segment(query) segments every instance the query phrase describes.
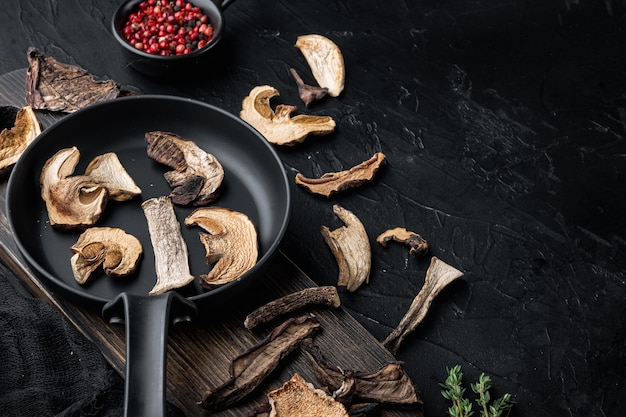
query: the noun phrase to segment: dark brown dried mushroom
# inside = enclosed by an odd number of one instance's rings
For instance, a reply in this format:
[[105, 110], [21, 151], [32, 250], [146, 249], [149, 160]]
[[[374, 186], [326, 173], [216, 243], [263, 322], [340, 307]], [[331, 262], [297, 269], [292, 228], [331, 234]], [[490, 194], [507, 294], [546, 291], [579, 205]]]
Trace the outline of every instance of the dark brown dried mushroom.
[[279, 417], [348, 417], [349, 415], [344, 405], [337, 401], [331, 396], [320, 389], [316, 389], [312, 384], [306, 382], [299, 374], [295, 373], [290, 380], [286, 382], [279, 388], [268, 393], [271, 409], [270, 416]]
[[185, 226], [198, 226], [209, 233], [200, 233], [200, 239], [206, 249], [206, 259], [208, 263], [214, 263], [213, 267], [209, 273], [201, 276], [201, 285], [209, 289], [235, 280], [243, 275], [256, 264], [258, 257], [258, 240], [255, 226], [248, 216], [243, 213], [225, 208], [213, 207], [203, 207], [195, 210], [185, 220]]
[[26, 106], [20, 109], [13, 107], [4, 107], [0, 108], [0, 172], [16, 163], [22, 153], [31, 142], [42, 132], [39, 123], [35, 114], [30, 106]]
[[348, 291], [353, 292], [357, 290], [363, 283], [367, 283], [369, 279], [371, 267], [371, 248], [367, 234], [365, 229], [358, 217], [348, 210], [338, 205], [333, 205], [333, 212], [342, 220], [345, 225], [332, 231], [327, 226], [322, 226], [321, 231], [322, 235], [335, 257], [339, 268], [339, 275], [337, 285], [341, 287], [345, 287]]
[[398, 228], [389, 229], [380, 234], [376, 239], [377, 243], [386, 248], [388, 241], [392, 240], [409, 246], [409, 253], [412, 255], [425, 255], [428, 251], [428, 242], [418, 234], [404, 228], [396, 227]]
[[334, 286], [323, 286], [321, 287], [314, 287], [308, 288], [288, 294], [265, 304], [248, 314], [244, 322], [246, 328], [251, 329], [263, 323], [267, 323], [278, 317], [298, 310], [307, 306], [318, 305], [322, 305], [337, 308], [342, 304], [336, 289]]
[[270, 103], [271, 98], [280, 95], [277, 89], [267, 85], [254, 87], [242, 102], [242, 109], [240, 113], [240, 117], [255, 128], [270, 142], [277, 145], [291, 146], [302, 141], [310, 135], [321, 135], [333, 132], [336, 125], [334, 120], [329, 116], [306, 115], [302, 114], [291, 117], [291, 113], [296, 110], [295, 106], [281, 104], [276, 106], [276, 111], [272, 110]]
[[77, 66], [62, 63], [34, 48], [30, 48], [27, 52], [27, 58], [29, 65], [26, 78], [26, 102], [34, 109], [66, 112], [71, 113], [89, 105], [110, 100], [132, 94], [129, 90], [124, 89], [118, 84], [112, 80], [97, 80], [88, 71]]
[[348, 405], [356, 400], [381, 404], [410, 407], [419, 406], [422, 402], [410, 378], [400, 362], [391, 362], [374, 372], [370, 373], [343, 369], [337, 366], [331, 366], [324, 358], [318, 346], [314, 345], [311, 340], [306, 340], [301, 346], [311, 363], [316, 378], [321, 385], [328, 387], [336, 398], [348, 398]]
[[208, 389], [199, 405], [210, 411], [216, 412], [224, 409], [236, 403], [255, 390], [276, 368], [281, 360], [294, 350], [306, 339], [312, 336], [321, 327], [318, 321], [312, 314], [288, 319], [272, 331], [269, 336], [255, 346], [233, 359], [230, 365], [230, 378], [223, 384], [213, 389]]
[[295, 182], [313, 194], [321, 195], [327, 197], [353, 187], [357, 187], [371, 181], [385, 160], [385, 154], [378, 152], [369, 159], [347, 170], [325, 174], [319, 178], [309, 178], [298, 172], [295, 177]]
[[291, 68], [290, 71], [296, 83], [298, 90], [299, 95], [301, 99], [304, 103], [306, 108], [315, 101], [319, 100], [325, 96], [328, 92], [328, 88], [317, 87], [306, 84], [304, 82], [298, 73], [294, 68]]
[[46, 204], [49, 219], [52, 226], [59, 229], [66, 230], [83, 229], [96, 223], [105, 209], [107, 202], [107, 191], [105, 187], [92, 180], [89, 176], [81, 175], [72, 176], [80, 157], [80, 151], [75, 147], [60, 150], [45, 163], [40, 177], [41, 195]]
[[463, 276], [462, 272], [433, 256], [426, 274], [424, 285], [414, 299], [411, 305], [398, 325], [387, 337], [382, 344], [391, 352], [395, 354], [403, 341], [411, 332], [415, 330], [425, 317], [432, 302], [437, 295], [449, 284], [455, 280]]
[[123, 229], [108, 227], [93, 227], [84, 231], [79, 237], [77, 241], [71, 248], [72, 253], [71, 264], [74, 277], [79, 284], [84, 284], [93, 272], [101, 265], [106, 275], [113, 277], [122, 277], [130, 275], [135, 272], [143, 251], [140, 241], [134, 236], [127, 233]]
[[150, 238], [154, 251], [157, 282], [148, 294], [152, 295], [161, 294], [173, 289], [185, 286], [195, 279], [190, 272], [187, 246], [183, 238], [179, 222], [176, 217], [171, 199], [167, 197], [158, 197], [146, 200], [141, 205], [148, 223]]
[[173, 133], [155, 131], [144, 134], [147, 144], [147, 153], [150, 158], [169, 167], [174, 170], [165, 173], [165, 177], [172, 190], [170, 196], [175, 204], [201, 206], [208, 204], [216, 199], [224, 177], [224, 171], [220, 163], [215, 156], [199, 148], [195, 142], [183, 138]]

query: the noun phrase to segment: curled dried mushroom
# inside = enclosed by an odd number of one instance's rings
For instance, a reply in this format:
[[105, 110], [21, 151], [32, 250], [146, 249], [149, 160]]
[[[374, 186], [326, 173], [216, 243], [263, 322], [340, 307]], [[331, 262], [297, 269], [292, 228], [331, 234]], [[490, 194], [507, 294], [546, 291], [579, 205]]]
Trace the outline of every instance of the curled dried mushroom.
[[256, 264], [258, 257], [258, 240], [255, 226], [248, 216], [243, 213], [225, 208], [213, 207], [203, 207], [195, 210], [185, 220], [185, 226], [199, 226], [208, 233], [200, 232], [200, 239], [206, 250], [206, 259], [208, 263], [214, 263], [213, 267], [209, 273], [201, 276], [201, 285], [209, 289], [235, 280], [243, 275]]
[[174, 170], [165, 173], [165, 177], [172, 190], [170, 196], [175, 204], [201, 206], [208, 204], [216, 199], [224, 177], [223, 167], [215, 156], [199, 148], [195, 142], [183, 138], [173, 133], [154, 131], [145, 134], [147, 145], [147, 153], [150, 158], [169, 167]]
[[190, 272], [188, 261], [188, 249], [182, 235], [180, 225], [176, 217], [171, 199], [163, 196], [145, 200], [141, 206], [148, 223], [149, 234], [154, 251], [157, 282], [148, 294], [153, 295], [161, 294], [173, 289], [185, 286], [195, 279]]
[[345, 287], [348, 291], [353, 292], [357, 290], [362, 284], [368, 282], [371, 268], [371, 249], [368, 237], [365, 229], [359, 218], [350, 211], [338, 205], [333, 205], [333, 211], [345, 225], [336, 229], [331, 231], [328, 227], [322, 226], [321, 233], [336, 259], [339, 269], [339, 275], [337, 285], [341, 287]]
[[280, 95], [277, 89], [267, 85], [254, 87], [247, 96], [243, 99], [240, 117], [256, 129], [270, 142], [277, 145], [290, 146], [303, 141], [310, 135], [321, 135], [333, 132], [336, 125], [334, 120], [329, 116], [306, 115], [302, 114], [291, 117], [291, 113], [296, 110], [295, 106], [279, 104], [274, 112], [270, 105], [270, 98]]
[[417, 233], [408, 230], [405, 228], [398, 227], [386, 230], [379, 235], [376, 239], [377, 243], [385, 247], [387, 246], [387, 242], [392, 240], [409, 246], [409, 253], [412, 255], [425, 255], [428, 251], [428, 242]]
[[85, 175], [90, 177], [92, 180], [106, 188], [110, 199], [117, 201], [126, 201], [141, 194], [141, 190], [123, 167], [117, 155], [113, 152], [109, 152], [104, 154], [96, 156], [88, 165], [85, 170]]
[[286, 382], [279, 388], [268, 393], [271, 409], [270, 416], [281, 417], [348, 417], [349, 415], [344, 405], [337, 401], [331, 396], [320, 389], [316, 389], [312, 384], [306, 382], [299, 374], [295, 373], [290, 380]]
[[122, 277], [130, 275], [135, 272], [143, 251], [140, 241], [134, 236], [119, 228], [105, 227], [93, 227], [84, 231], [79, 237], [76, 243], [71, 248], [73, 255], [71, 259], [71, 266], [76, 281], [80, 284], [84, 284], [95, 270], [102, 265], [105, 274], [112, 277]]
[[295, 177], [295, 182], [313, 194], [321, 195], [327, 197], [353, 187], [357, 187], [372, 180], [385, 160], [385, 156], [382, 152], [378, 152], [367, 160], [347, 170], [325, 174], [318, 178], [309, 178], [298, 172]]
[[0, 130], [0, 172], [16, 163], [22, 153], [31, 142], [42, 132], [39, 123], [35, 114], [30, 106], [25, 106], [20, 109], [12, 107], [4, 107], [0, 108], [0, 115], [1, 119]]
[[343, 56], [341, 51], [335, 43], [326, 37], [316, 34], [304, 35], [298, 37], [295, 45], [302, 53], [310, 67], [312, 72], [320, 87], [328, 88], [328, 94], [333, 97], [340, 95], [344, 88], [345, 80], [345, 69]]
[[29, 65], [26, 77], [26, 102], [34, 109], [57, 111], [71, 113], [89, 105], [114, 99], [121, 96], [132, 95], [130, 91], [123, 88], [113, 80], [98, 80], [86, 70], [77, 66], [62, 63], [50, 56], [41, 52], [34, 48], [29, 48], [27, 52], [27, 58]]

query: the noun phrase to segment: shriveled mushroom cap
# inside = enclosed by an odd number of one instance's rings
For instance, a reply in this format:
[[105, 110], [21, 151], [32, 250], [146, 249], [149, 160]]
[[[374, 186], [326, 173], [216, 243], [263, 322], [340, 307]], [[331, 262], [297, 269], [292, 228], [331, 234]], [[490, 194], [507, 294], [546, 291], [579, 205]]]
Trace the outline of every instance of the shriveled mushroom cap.
[[126, 201], [140, 194], [141, 190], [130, 176], [122, 165], [117, 155], [111, 151], [94, 158], [89, 164], [85, 170], [85, 175], [89, 176], [92, 180], [105, 187], [108, 191], [108, 197], [117, 201]]
[[277, 145], [291, 146], [302, 141], [310, 135], [321, 135], [333, 132], [336, 125], [335, 121], [329, 116], [321, 116], [300, 114], [293, 117], [289, 116], [297, 107], [280, 104], [276, 106], [276, 111], [272, 110], [270, 103], [271, 98], [279, 95], [279, 91], [268, 85], [261, 85], [253, 88], [243, 101], [240, 117], [255, 128], [270, 142]]
[[258, 257], [258, 242], [256, 229], [252, 221], [243, 213], [225, 208], [213, 207], [203, 207], [196, 210], [185, 219], [185, 226], [199, 226], [207, 232], [200, 234], [200, 239], [206, 250], [206, 258], [208, 263], [216, 263], [208, 274], [201, 276], [203, 286], [209, 288], [236, 280], [256, 264]]
[[80, 235], [78, 241], [70, 248], [74, 254], [71, 259], [72, 270], [77, 283], [84, 284], [93, 272], [101, 265], [107, 275], [114, 277], [120, 277], [132, 274], [136, 269], [143, 252], [142, 246], [139, 240], [135, 237], [118, 228], [106, 227], [93, 227], [86, 230]]
[[348, 417], [349, 415], [344, 406], [321, 390], [315, 388], [296, 373], [295, 373], [292, 378], [276, 390], [270, 392], [268, 395], [272, 409], [269, 417]]
[[18, 110], [13, 123], [12, 127], [4, 129], [0, 132], [0, 171], [15, 164], [26, 147], [41, 133], [41, 129], [35, 114], [29, 105]]
[[107, 191], [105, 187], [95, 182], [88, 176], [80, 175], [72, 176], [80, 157], [80, 151], [75, 147], [62, 149], [45, 162], [40, 178], [41, 188], [41, 195], [46, 204], [48, 214], [51, 225], [61, 229], [82, 229], [95, 223], [100, 217], [107, 203]]
[[315, 78], [321, 87], [328, 88], [328, 96], [337, 97], [343, 91], [345, 82], [345, 68], [343, 56], [341, 51], [335, 43], [324, 36], [316, 34], [298, 36], [295, 45], [301, 52], [307, 61]]

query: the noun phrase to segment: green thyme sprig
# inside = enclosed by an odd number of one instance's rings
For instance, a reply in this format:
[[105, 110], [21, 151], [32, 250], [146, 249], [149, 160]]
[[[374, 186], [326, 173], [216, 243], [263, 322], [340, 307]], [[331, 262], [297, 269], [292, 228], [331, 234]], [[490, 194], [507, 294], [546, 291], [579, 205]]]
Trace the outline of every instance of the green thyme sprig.
[[[464, 395], [466, 391], [462, 384], [463, 375], [460, 364], [450, 368], [446, 368], [447, 372], [447, 377], [444, 383], [439, 384], [442, 389], [442, 396], [452, 403], [448, 410], [449, 417], [469, 417], [473, 415], [472, 404]], [[476, 402], [481, 408], [480, 413], [481, 417], [501, 417], [503, 412], [510, 409], [513, 405], [510, 394], [507, 393], [490, 404], [491, 398], [489, 391], [493, 385], [490, 377], [482, 373], [479, 378], [478, 382], [470, 384], [472, 391], [478, 395]]]

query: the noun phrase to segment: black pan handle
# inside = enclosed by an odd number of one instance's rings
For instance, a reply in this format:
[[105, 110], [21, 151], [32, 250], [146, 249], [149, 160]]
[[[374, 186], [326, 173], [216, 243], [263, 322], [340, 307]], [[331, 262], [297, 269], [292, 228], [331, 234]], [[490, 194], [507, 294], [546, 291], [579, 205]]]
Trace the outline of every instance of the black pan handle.
[[233, 3], [236, 1], [234, 0], [214, 0], [219, 9], [223, 11]]
[[110, 323], [125, 323], [126, 339], [125, 413], [125, 417], [166, 417], [165, 401], [166, 397], [166, 352], [168, 328], [171, 320], [173, 324], [190, 321], [196, 313], [196, 306], [177, 293], [168, 291], [167, 293], [154, 296], [134, 295], [123, 292], [105, 305], [102, 311], [103, 318]]

